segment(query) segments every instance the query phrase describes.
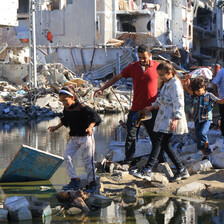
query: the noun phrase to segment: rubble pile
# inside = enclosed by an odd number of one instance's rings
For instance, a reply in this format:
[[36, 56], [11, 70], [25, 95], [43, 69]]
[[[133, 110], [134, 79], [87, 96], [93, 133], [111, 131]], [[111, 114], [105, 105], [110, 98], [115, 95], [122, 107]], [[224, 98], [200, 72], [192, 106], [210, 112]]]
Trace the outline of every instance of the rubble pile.
[[[57, 63], [58, 64], [46, 64], [38, 67], [39, 72], [37, 78], [38, 88], [35, 90], [30, 90], [28, 82], [25, 82], [21, 85], [10, 83], [5, 79], [0, 82], [0, 119], [16, 119], [18, 118], [25, 119], [43, 117], [48, 117], [57, 116], [63, 112], [63, 105], [58, 100], [58, 92], [63, 85], [73, 85], [75, 88], [80, 101], [93, 108], [100, 113], [112, 113], [127, 112], [130, 108], [130, 104], [132, 97], [128, 91], [119, 91], [111, 89], [105, 90], [102, 96], [95, 98], [93, 97], [94, 91], [100, 87], [99, 82], [95, 81], [92, 83], [81, 78], [74, 78], [74, 74], [64, 68], [61, 64]], [[129, 83], [124, 82], [120, 82], [122, 88], [129, 87]]]
[[41, 218], [45, 219], [52, 214], [52, 210], [49, 202], [44, 201], [40, 201], [40, 200], [33, 196], [12, 196], [5, 198], [5, 199], [3, 203], [3, 208], [0, 208], [0, 221], [3, 222], [13, 221], [16, 222], [26, 220], [32, 220], [32, 218]]

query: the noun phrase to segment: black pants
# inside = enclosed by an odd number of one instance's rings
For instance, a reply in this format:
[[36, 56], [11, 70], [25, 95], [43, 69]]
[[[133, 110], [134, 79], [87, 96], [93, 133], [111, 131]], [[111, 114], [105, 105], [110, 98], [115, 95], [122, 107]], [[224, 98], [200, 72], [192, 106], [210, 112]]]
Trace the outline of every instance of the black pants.
[[221, 131], [222, 136], [224, 136], [224, 104], [219, 104], [219, 110], [221, 118], [221, 129], [220, 127]]
[[[125, 149], [126, 161], [131, 161], [133, 158], [135, 151], [137, 139], [137, 135], [138, 133], [139, 127], [136, 127], [136, 122], [133, 122], [132, 117], [133, 119], [133, 117], [137, 111], [130, 111], [128, 115], [127, 126], [127, 133], [125, 145]], [[152, 144], [153, 145], [154, 145], [155, 139], [155, 133], [153, 130], [154, 125], [157, 113], [157, 110], [153, 110], [152, 113], [152, 118], [149, 120], [147, 120], [142, 122], [151, 140]], [[158, 157], [159, 162], [164, 162], [165, 160], [165, 158], [163, 156], [163, 152], [160, 153]]]
[[172, 134], [169, 134], [158, 132], [154, 135], [156, 135], [156, 139], [148, 160], [146, 166], [147, 168], [152, 169], [160, 153], [165, 151], [166, 152], [168, 156], [174, 164], [176, 166], [177, 170], [179, 170], [183, 169], [183, 166], [176, 153], [172, 147], [171, 144], [171, 140]]

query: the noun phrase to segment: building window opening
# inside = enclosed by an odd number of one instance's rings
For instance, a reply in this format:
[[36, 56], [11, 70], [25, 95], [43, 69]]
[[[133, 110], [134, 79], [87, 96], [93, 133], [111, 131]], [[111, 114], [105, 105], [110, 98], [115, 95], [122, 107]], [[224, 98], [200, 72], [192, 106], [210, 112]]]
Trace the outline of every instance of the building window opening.
[[19, 0], [19, 7], [17, 12], [20, 13], [29, 13], [29, 0]]
[[147, 24], [147, 30], [150, 31], [151, 31], [151, 19]]
[[126, 32], [136, 32], [136, 30], [135, 26], [132, 25], [128, 23], [123, 23], [122, 26], [123, 31]]

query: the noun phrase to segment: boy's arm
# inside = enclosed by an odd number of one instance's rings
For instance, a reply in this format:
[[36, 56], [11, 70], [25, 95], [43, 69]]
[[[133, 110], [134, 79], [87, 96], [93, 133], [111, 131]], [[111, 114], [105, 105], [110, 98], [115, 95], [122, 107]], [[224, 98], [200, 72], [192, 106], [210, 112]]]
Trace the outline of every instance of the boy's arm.
[[214, 95], [218, 97], [217, 85], [213, 83], [213, 87]]
[[189, 87], [189, 86], [184, 85], [184, 89], [192, 96], [193, 96], [193, 92]]
[[210, 95], [210, 99], [215, 102], [220, 104], [224, 104], [224, 98], [222, 99], [220, 99], [213, 94], [214, 93], [209, 93]]
[[216, 102], [220, 104], [224, 104], [224, 98], [222, 99], [218, 99]]
[[189, 74], [188, 73], [185, 77], [184, 84], [184, 88], [192, 97], [194, 95], [192, 90], [190, 88], [190, 81], [191, 75]]

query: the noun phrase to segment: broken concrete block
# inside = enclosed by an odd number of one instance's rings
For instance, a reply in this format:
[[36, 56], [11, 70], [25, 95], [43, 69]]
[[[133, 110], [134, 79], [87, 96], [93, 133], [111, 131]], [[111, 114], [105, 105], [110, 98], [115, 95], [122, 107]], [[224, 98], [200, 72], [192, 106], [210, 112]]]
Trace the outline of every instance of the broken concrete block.
[[3, 222], [8, 222], [8, 210], [6, 209], [2, 209], [1, 207], [0, 212], [0, 223]]
[[80, 208], [75, 207], [71, 207], [71, 208], [68, 209], [70, 210], [66, 210], [66, 214], [70, 215], [68, 216], [75, 215], [79, 214], [83, 212]]
[[9, 213], [9, 216], [10, 220], [14, 221], [27, 220], [33, 219], [32, 218], [32, 216], [31, 212], [28, 207], [29, 206], [29, 202], [27, 200], [24, 196], [13, 196], [11, 197], [7, 197], [4, 202], [4, 207], [8, 209]]
[[166, 174], [153, 172], [152, 174], [151, 181], [152, 183], [155, 182], [159, 183], [163, 185], [167, 185], [169, 182], [168, 178], [164, 175]]
[[167, 177], [169, 179], [174, 176], [174, 175], [168, 163], [166, 162], [164, 163], [159, 163], [157, 169], [160, 173], [164, 173]]
[[212, 165], [210, 161], [208, 160], [202, 160], [204, 161], [200, 161], [188, 167], [188, 171], [190, 175], [194, 174], [200, 171], [206, 171], [211, 169], [212, 167]]
[[177, 195], [186, 195], [184, 196], [188, 195], [188, 196], [192, 195], [196, 195], [201, 194], [202, 191], [206, 189], [206, 186], [205, 185], [201, 183], [196, 181], [197, 182], [193, 182], [188, 184], [181, 187], [177, 190]]
[[14, 209], [14, 210], [18, 209], [23, 206], [29, 206], [29, 203], [27, 199], [23, 196], [10, 196], [12, 197], [7, 197], [4, 201], [4, 207], [6, 207], [8, 209]]
[[50, 216], [52, 214], [51, 207], [49, 203], [50, 202], [41, 201], [37, 199], [38, 200], [31, 201], [29, 207], [30, 210], [32, 214], [32, 217], [38, 217], [36, 218]]
[[113, 200], [102, 195], [95, 194], [91, 194], [85, 201], [89, 208], [90, 207], [95, 207], [102, 208], [106, 207], [110, 205], [112, 201]]
[[224, 150], [224, 142], [221, 138], [217, 138], [215, 143], [212, 145], [210, 145], [210, 149], [211, 147], [212, 151], [216, 151], [218, 149], [220, 149], [218, 150], [223, 152]]
[[197, 144], [196, 143], [191, 145], [186, 145], [182, 147], [182, 152], [196, 152], [197, 150]]
[[59, 107], [59, 105], [58, 101], [51, 100], [49, 103], [49, 107], [52, 109], [55, 109]]
[[42, 108], [49, 104], [49, 102], [53, 101], [52, 100], [52, 97], [50, 95], [46, 95], [46, 96], [42, 98], [38, 98], [35, 104], [35, 105], [40, 107], [41, 108]]
[[212, 153], [210, 157], [210, 160], [212, 164], [215, 168], [219, 168], [223, 169], [224, 167], [224, 152], [219, 152], [221, 153]]

